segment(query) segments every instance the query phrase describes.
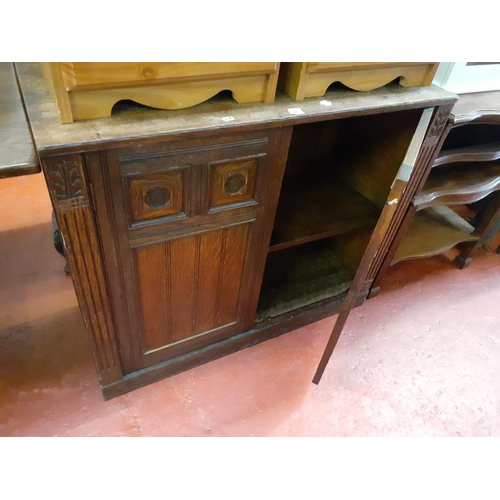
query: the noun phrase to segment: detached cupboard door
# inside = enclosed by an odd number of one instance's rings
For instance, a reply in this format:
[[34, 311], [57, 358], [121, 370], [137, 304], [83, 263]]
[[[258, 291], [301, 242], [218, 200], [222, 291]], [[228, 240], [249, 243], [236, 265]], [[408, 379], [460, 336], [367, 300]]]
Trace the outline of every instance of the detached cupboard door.
[[168, 360], [248, 330], [253, 324], [270, 234], [288, 147], [289, 130], [276, 130], [192, 140], [180, 140], [114, 149], [86, 155], [111, 292], [123, 366], [128, 373]]

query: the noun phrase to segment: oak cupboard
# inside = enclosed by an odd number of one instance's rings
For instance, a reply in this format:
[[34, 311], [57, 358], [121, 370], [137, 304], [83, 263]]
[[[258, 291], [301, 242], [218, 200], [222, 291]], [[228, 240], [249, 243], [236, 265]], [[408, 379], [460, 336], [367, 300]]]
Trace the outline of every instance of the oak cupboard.
[[228, 98], [215, 98], [194, 108], [172, 111], [125, 106], [108, 118], [62, 125], [37, 64], [19, 64], [18, 71], [36, 145], [64, 243], [71, 272], [105, 398], [112, 397], [272, 337], [362, 303], [402, 222], [421, 175], [432, 159], [456, 96], [437, 87], [405, 88], [395, 85], [364, 93], [340, 90], [298, 103], [279, 93], [274, 103], [238, 105]]

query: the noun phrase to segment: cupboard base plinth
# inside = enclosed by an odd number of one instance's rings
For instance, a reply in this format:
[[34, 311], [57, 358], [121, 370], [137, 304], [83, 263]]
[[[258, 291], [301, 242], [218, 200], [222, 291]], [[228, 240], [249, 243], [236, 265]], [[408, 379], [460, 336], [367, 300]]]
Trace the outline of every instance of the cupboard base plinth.
[[[290, 331], [338, 314], [345, 296], [343, 295], [333, 299], [329, 299], [272, 319], [268, 321], [257, 323], [254, 328], [241, 334], [203, 348], [127, 375], [121, 380], [101, 387], [104, 399], [108, 400], [169, 377], [260, 343], [267, 340], [277, 337]], [[357, 297], [355, 307], [361, 306], [365, 298], [365, 293]], [[305, 378], [310, 375], [304, 374]]]

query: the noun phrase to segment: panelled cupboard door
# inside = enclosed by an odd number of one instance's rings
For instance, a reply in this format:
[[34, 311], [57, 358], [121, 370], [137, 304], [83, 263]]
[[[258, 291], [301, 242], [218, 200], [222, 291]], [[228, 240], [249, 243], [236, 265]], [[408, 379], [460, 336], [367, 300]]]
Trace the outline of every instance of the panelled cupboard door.
[[278, 129], [238, 135], [212, 137], [200, 140], [178, 140], [117, 149], [87, 154], [86, 162], [92, 182], [119, 340], [123, 366], [127, 374], [168, 360], [248, 330], [252, 327], [270, 236], [269, 210], [276, 206], [287, 149], [280, 140], [290, 136]]
[[234, 331], [240, 320], [241, 312], [240, 295], [249, 239], [254, 223], [245, 223], [155, 243], [138, 246], [131, 249], [137, 281], [136, 285], [140, 312], [141, 350], [147, 355], [177, 344], [192, 340], [198, 335], [207, 336], [207, 332], [212, 332], [212, 336], [217, 337], [225, 331]]

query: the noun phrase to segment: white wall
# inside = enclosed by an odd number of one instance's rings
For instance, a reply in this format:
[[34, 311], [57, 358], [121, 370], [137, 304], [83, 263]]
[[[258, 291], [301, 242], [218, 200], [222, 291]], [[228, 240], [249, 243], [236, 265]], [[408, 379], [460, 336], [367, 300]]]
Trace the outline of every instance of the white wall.
[[459, 94], [465, 93], [500, 90], [500, 63], [492, 63], [487, 65], [467, 66], [465, 62], [460, 63], [441, 63], [435, 76], [433, 83], [451, 92]]

